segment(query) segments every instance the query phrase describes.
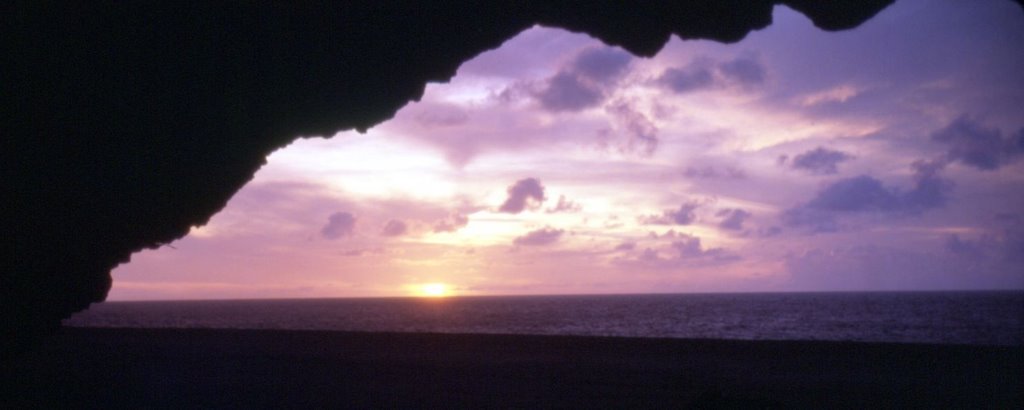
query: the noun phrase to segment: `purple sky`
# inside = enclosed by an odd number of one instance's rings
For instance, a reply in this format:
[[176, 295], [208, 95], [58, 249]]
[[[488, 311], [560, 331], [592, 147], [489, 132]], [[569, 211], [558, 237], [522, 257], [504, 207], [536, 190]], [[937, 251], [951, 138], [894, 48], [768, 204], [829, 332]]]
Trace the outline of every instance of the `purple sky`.
[[160, 299], [381, 296], [424, 294], [522, 294], [964, 289], [1024, 289], [1024, 57], [1024, 13], [1012, 1], [901, 1], [855, 30], [826, 34], [791, 9], [776, 7], [772, 25], [733, 45], [673, 39], [655, 58], [642, 59], [579, 34], [537, 26], [463, 65], [451, 83], [429, 85], [423, 99], [402, 109], [394, 119], [363, 134], [344, 132], [327, 139], [305, 138], [271, 155], [266, 166], [208, 223], [167, 247], [138, 253], [115, 271], [110, 299]]

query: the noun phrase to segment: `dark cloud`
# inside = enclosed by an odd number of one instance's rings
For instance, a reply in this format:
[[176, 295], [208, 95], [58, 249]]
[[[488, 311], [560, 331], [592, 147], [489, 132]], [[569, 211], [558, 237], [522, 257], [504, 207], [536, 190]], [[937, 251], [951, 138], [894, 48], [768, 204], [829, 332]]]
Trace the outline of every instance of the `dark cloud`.
[[895, 290], [920, 287], [920, 283], [929, 283], [928, 273], [936, 272], [937, 264], [929, 261], [917, 253], [869, 245], [831, 248], [814, 248], [798, 254], [787, 254], [784, 260], [786, 268], [790, 275], [789, 287], [799, 290], [814, 289], [853, 291], [876, 290]]
[[957, 234], [950, 234], [944, 239], [943, 248], [949, 253], [969, 261], [999, 265], [1017, 271], [1024, 261], [1024, 224], [1019, 219], [1015, 220], [996, 219], [1001, 225], [997, 228], [977, 235], [972, 239], [964, 238]]
[[743, 229], [743, 222], [753, 214], [741, 209], [724, 209], [717, 212], [716, 216], [722, 218], [718, 226], [723, 229], [739, 231]]
[[720, 63], [718, 66], [719, 70], [723, 77], [732, 82], [742, 85], [750, 86], [764, 83], [766, 75], [765, 69], [759, 61], [749, 58], [738, 58], [731, 61]]
[[945, 241], [945, 249], [950, 252], [959, 255], [979, 256], [979, 255], [983, 254], [984, 248], [978, 241], [963, 240], [958, 234], [950, 234]]
[[991, 171], [1016, 161], [1024, 154], [1024, 129], [1019, 130], [1015, 135], [1004, 137], [1002, 132], [998, 129], [985, 126], [969, 116], [964, 115], [958, 118], [942, 129], [932, 134], [931, 140], [947, 145], [946, 159], [951, 162], [959, 162], [980, 170]]
[[1021, 216], [1016, 214], [1010, 213], [998, 213], [994, 216], [994, 220], [1001, 223], [1012, 224], [1018, 224], [1022, 222]]
[[438, 104], [429, 110], [422, 111], [415, 116], [415, 121], [421, 125], [429, 127], [449, 127], [461, 125], [467, 122], [469, 118], [468, 114], [461, 108], [457, 106], [444, 104]]
[[344, 251], [340, 254], [347, 257], [359, 257], [374, 254], [383, 254], [385, 249], [378, 247], [376, 248], [352, 249]]
[[549, 227], [546, 227], [541, 229], [532, 231], [524, 235], [514, 239], [513, 244], [519, 246], [547, 246], [555, 243], [561, 238], [564, 233], [564, 231], [560, 229], [553, 229]]
[[838, 173], [837, 164], [854, 158], [853, 156], [841, 151], [827, 149], [819, 147], [812, 150], [796, 155], [791, 162], [791, 168], [798, 169], [817, 175], [827, 175]]
[[620, 219], [618, 215], [612, 215], [607, 218], [604, 223], [604, 227], [608, 229], [613, 229], [618, 228], [624, 226], [624, 223]]
[[582, 206], [579, 204], [566, 198], [564, 195], [560, 195], [557, 202], [555, 206], [546, 210], [547, 213], [557, 213], [561, 212], [570, 213], [580, 212], [582, 210]]
[[322, 236], [328, 239], [336, 239], [349, 236], [353, 233], [355, 227], [356, 219], [351, 213], [345, 212], [337, 212], [332, 214], [328, 218], [328, 222], [320, 231]]
[[884, 186], [880, 180], [865, 175], [842, 179], [829, 185], [817, 194], [806, 206], [811, 209], [836, 212], [890, 211], [899, 206], [898, 192]]
[[938, 175], [943, 167], [942, 163], [918, 161], [911, 165], [914, 172], [912, 189], [906, 191], [886, 186], [878, 179], [865, 175], [839, 180], [825, 187], [811, 201], [783, 212], [782, 219], [787, 225], [808, 227], [815, 232], [833, 232], [838, 230], [837, 215], [872, 212], [899, 215], [913, 215], [945, 205], [952, 182]]
[[702, 256], [705, 252], [701, 244], [701, 238], [687, 235], [680, 240], [672, 242], [671, 246], [677, 253], [678, 258], [683, 259], [694, 258]]
[[664, 251], [667, 256], [663, 256], [660, 251], [650, 248], [646, 248], [634, 259], [618, 259], [619, 262], [628, 264], [637, 263], [647, 267], [670, 268], [680, 268], [722, 264], [736, 261], [742, 258], [721, 248], [705, 249], [699, 237], [681, 233], [674, 235], [674, 239]]
[[577, 111], [595, 106], [604, 101], [608, 90], [625, 72], [632, 58], [630, 54], [614, 48], [606, 47], [591, 47], [584, 50], [573, 60], [545, 82], [539, 91], [534, 92], [534, 95], [544, 108], [551, 111]]
[[604, 100], [604, 93], [602, 89], [585, 81], [579, 76], [573, 73], [561, 72], [548, 80], [544, 88], [535, 95], [538, 100], [545, 109], [552, 111], [577, 111], [595, 106]]
[[387, 222], [381, 231], [381, 235], [389, 237], [394, 237], [403, 235], [407, 232], [408, 228], [406, 223], [400, 220], [392, 219]]
[[870, 244], [811, 249], [803, 253], [786, 255], [785, 265], [790, 274], [789, 288], [796, 290], [832, 290], [855, 291], [875, 290], [970, 289], [1019, 288], [1024, 284], [1024, 276], [1020, 271], [1020, 260], [1014, 261], [1005, 259], [1005, 254], [994, 252], [996, 248], [1005, 245], [994, 242], [969, 241], [958, 238], [954, 241], [948, 237], [943, 240], [948, 253], [942, 253], [906, 248], [889, 247]]
[[662, 215], [650, 215], [641, 217], [640, 222], [644, 224], [669, 225], [688, 225], [692, 223], [696, 220], [695, 210], [701, 205], [695, 202], [683, 203], [677, 210], [665, 210]]
[[764, 238], [773, 237], [778, 235], [782, 233], [782, 229], [777, 226], [773, 226], [765, 228], [759, 228], [756, 232], [757, 236]]
[[518, 181], [507, 189], [508, 197], [504, 203], [500, 206], [499, 211], [506, 213], [518, 214], [528, 207], [530, 198], [538, 205], [545, 200], [544, 187], [538, 179], [534, 178], [527, 178]]
[[905, 191], [883, 186], [880, 180], [864, 175], [840, 180], [830, 185], [820, 192], [807, 206], [811, 208], [826, 211], [851, 212], [878, 211], [904, 213], [916, 213], [945, 205], [952, 183], [939, 175], [943, 165], [925, 161], [919, 161], [912, 164], [914, 172], [912, 189]]
[[645, 248], [641, 254], [637, 259], [638, 261], [650, 263], [655, 263], [661, 261], [662, 259], [656, 250], [649, 248]]
[[455, 213], [442, 220], [437, 222], [434, 226], [434, 232], [453, 232], [458, 230], [467, 225], [469, 220], [466, 215], [459, 213]]
[[714, 85], [715, 81], [712, 72], [707, 68], [692, 65], [684, 68], [672, 68], [666, 69], [656, 81], [673, 91], [681, 94], [706, 89]]
[[684, 176], [688, 178], [718, 178], [718, 172], [713, 168], [715, 167], [708, 166], [700, 168], [691, 166], [686, 168], [683, 173]]
[[813, 209], [805, 206], [800, 206], [788, 209], [782, 213], [781, 220], [785, 225], [793, 227], [800, 227], [808, 229], [811, 233], [830, 233], [839, 231], [839, 224], [834, 214], [830, 212]]
[[604, 81], [614, 81], [623, 75], [634, 57], [630, 54], [620, 49], [609, 47], [589, 47], [581, 52], [572, 62], [569, 69], [579, 75], [595, 82]]
[[944, 169], [946, 163], [934, 161], [925, 161], [919, 160], [912, 164], [914, 186], [911, 190], [903, 194], [901, 198], [901, 211], [914, 213], [946, 205], [949, 191], [953, 188], [952, 181], [942, 177], [939, 173]]
[[1007, 227], [1000, 239], [1000, 259], [1021, 276], [1021, 283], [1024, 284], [1024, 275], [1020, 275], [1020, 266], [1024, 266], [1024, 226], [1016, 225], [1017, 226]]
[[649, 155], [653, 154], [659, 144], [658, 129], [656, 125], [645, 115], [636, 109], [628, 102], [624, 100], [619, 100], [608, 106], [606, 110], [610, 114], [619, 122], [628, 134], [629, 138], [625, 147], [623, 147], [623, 151], [628, 152], [638, 152], [644, 155]]
[[766, 78], [766, 70], [760, 62], [754, 59], [741, 57], [730, 61], [722, 62], [716, 64], [706, 59], [699, 59], [684, 67], [672, 67], [665, 70], [655, 81], [657, 83], [676, 93], [681, 94], [714, 88], [733, 86], [748, 87], [757, 86], [763, 84]]
[[737, 179], [744, 179], [748, 176], [744, 170], [731, 166], [723, 167], [719, 169], [712, 166], [705, 166], [701, 167], [693, 166], [688, 166], [683, 172], [683, 176], [687, 178], [698, 179], [716, 179], [720, 178]]
[[625, 242], [621, 243], [614, 248], [615, 251], [630, 251], [635, 249], [636, 247], [636, 243], [627, 241], [628, 242]]
[[723, 248], [714, 248], [706, 249], [702, 246], [700, 237], [684, 234], [679, 234], [680, 239], [673, 242], [671, 246], [677, 253], [677, 258], [681, 260], [695, 259], [699, 258], [722, 262], [739, 260], [740, 256], [726, 252]]
[[677, 232], [673, 228], [660, 235], [654, 231], [648, 231], [648, 237], [652, 239], [659, 239], [659, 238], [663, 239], [667, 238], [669, 239], [673, 239], [677, 237]]

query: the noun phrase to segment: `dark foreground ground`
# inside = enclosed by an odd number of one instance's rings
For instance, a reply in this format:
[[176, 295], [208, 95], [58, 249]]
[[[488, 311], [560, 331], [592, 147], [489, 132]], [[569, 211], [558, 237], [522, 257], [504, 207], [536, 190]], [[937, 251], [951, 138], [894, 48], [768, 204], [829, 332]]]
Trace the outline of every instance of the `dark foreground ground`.
[[1022, 408], [1024, 404], [1022, 348], [811, 342], [785, 342], [526, 336], [358, 333], [295, 331], [99, 329], [64, 329], [40, 348], [12, 362], [3, 363], [3, 407], [165, 407], [169, 408], [272, 407], [661, 407], [665, 406], [766, 408], [815, 407], [897, 407]]

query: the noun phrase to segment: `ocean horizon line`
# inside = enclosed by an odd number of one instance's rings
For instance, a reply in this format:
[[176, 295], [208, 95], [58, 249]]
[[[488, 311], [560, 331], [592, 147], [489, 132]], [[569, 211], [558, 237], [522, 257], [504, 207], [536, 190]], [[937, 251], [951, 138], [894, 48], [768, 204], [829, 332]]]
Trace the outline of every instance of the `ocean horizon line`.
[[179, 299], [117, 299], [94, 303], [92, 305], [114, 303], [180, 302], [228, 302], [289, 301], [360, 300], [434, 300], [502, 298], [536, 298], [559, 297], [609, 297], [666, 296], [763, 295], [777, 295], [854, 294], [858, 295], [869, 294], [938, 294], [945, 293], [949, 294], [966, 293], [1024, 293], [1024, 288], [1019, 289], [924, 289], [902, 290], [836, 290], [752, 291], [702, 292], [592, 293], [545, 293], [531, 294], [527, 293], [491, 294], [461, 294], [441, 296], [400, 295], [386, 296], [335, 296], [301, 297], [269, 297], [265, 298], [255, 297]]

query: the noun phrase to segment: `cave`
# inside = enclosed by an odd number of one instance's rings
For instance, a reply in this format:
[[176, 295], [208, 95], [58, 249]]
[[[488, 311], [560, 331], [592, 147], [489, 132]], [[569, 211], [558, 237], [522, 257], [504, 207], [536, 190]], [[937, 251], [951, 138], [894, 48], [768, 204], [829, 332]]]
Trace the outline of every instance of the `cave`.
[[256, 173], [270, 153], [302, 136], [330, 135], [346, 130], [364, 131], [392, 117], [406, 103], [420, 99], [427, 83], [451, 80], [460, 64], [537, 24], [581, 32], [640, 56], [653, 56], [674, 35], [684, 39], [707, 39], [730, 43], [771, 24], [773, 6], [782, 3], [808, 16], [818, 28], [831, 31], [854, 28], [887, 7], [893, 0], [850, 1], [776, 0], [705, 2], [693, 0], [657, 3], [627, 4], [558, 1], [542, 3], [498, 2], [410, 6], [396, 2], [289, 4], [275, 2], [162, 4], [138, 3], [112, 5], [43, 3], [9, 7], [2, 35], [8, 57], [1, 65], [5, 81], [3, 171], [5, 186], [3, 275], [0, 290], [5, 353], [29, 345], [60, 326], [61, 319], [105, 299], [111, 285], [110, 271], [140, 249], [159, 247], [187, 234], [192, 227], [205, 224]]

